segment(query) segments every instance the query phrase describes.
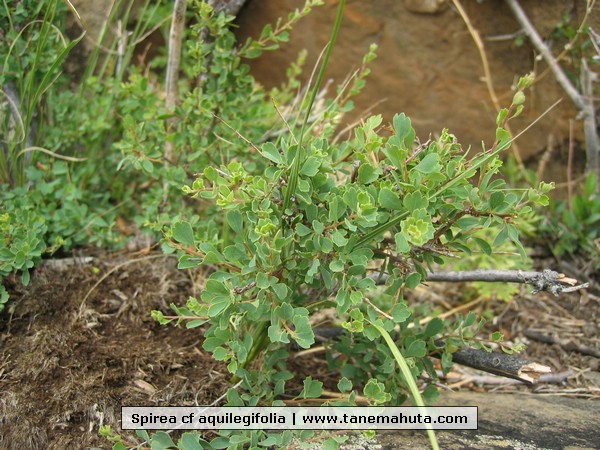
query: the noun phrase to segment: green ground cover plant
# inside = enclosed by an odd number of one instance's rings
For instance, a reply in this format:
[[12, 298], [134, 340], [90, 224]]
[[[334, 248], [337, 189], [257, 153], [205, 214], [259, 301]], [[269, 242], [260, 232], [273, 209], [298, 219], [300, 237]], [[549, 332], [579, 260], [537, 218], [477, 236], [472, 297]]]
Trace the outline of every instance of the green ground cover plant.
[[591, 273], [600, 268], [600, 203], [597, 192], [597, 180], [594, 174], [589, 174], [585, 180], [580, 193], [573, 195], [570, 202], [566, 200], [551, 201], [549, 211], [541, 224], [540, 231], [552, 244], [552, 250], [555, 256], [559, 259], [567, 257], [571, 259], [579, 257], [586, 261], [584, 268]]
[[55, 0], [18, 2], [14, 7], [4, 2], [0, 15], [3, 36], [0, 40], [0, 59], [2, 66], [0, 77], [0, 123], [2, 127], [0, 146], [0, 201], [3, 207], [0, 216], [0, 312], [8, 302], [8, 293], [4, 285], [11, 274], [21, 273], [20, 280], [25, 285], [29, 283], [31, 269], [46, 256], [78, 246], [94, 245], [116, 249], [123, 247], [129, 238], [116, 227], [117, 218], [132, 218], [142, 224], [145, 210], [136, 200], [134, 190], [146, 180], [136, 173], [116, 172], [122, 156], [113, 145], [124, 134], [119, 114], [129, 100], [122, 90], [123, 82], [136, 67], [130, 63], [137, 46], [148, 32], [163, 23], [164, 4], [148, 1], [141, 7], [128, 45], [122, 53], [117, 51], [120, 37], [107, 32], [118, 18], [127, 22], [134, 1], [117, 2], [89, 57], [82, 75], [65, 71], [69, 54], [82, 39], [83, 35], [70, 40], [65, 32], [66, 15], [71, 11], [78, 17], [69, 2]]
[[[176, 315], [153, 314], [161, 323], [184, 322], [189, 329], [204, 327], [204, 348], [218, 360], [226, 362], [234, 383], [241, 382], [240, 388], [228, 390], [227, 405], [278, 404], [292, 375], [285, 367], [291, 343], [306, 349], [314, 343], [314, 325], [310, 319], [323, 308], [335, 308], [339, 318], [336, 324], [348, 332], [333, 347], [345, 357], [328, 356], [331, 366], [340, 371], [341, 404], [352, 404], [359, 393], [373, 404], [403, 404], [411, 395], [417, 403], [421, 395], [408, 387], [424, 372], [436, 380], [437, 376], [428, 354], [443, 351], [442, 369], [450, 369], [452, 352], [462, 346], [486, 347], [486, 341], [477, 336], [483, 323], [472, 314], [447, 322], [435, 318], [420, 326], [403, 294], [425, 280], [430, 267], [480, 251], [488, 255], [507, 241], [524, 254], [514, 220], [520, 212], [529, 213], [532, 204], [546, 202], [549, 186], [541, 185], [540, 190], [511, 190], [497, 175], [502, 164], [499, 155], [511, 145], [506, 123], [521, 112], [525, 91], [533, 78], [523, 77], [511, 105], [498, 114], [496, 143], [474, 155], [468, 155], [447, 129], [434, 141], [420, 143], [408, 117], [398, 113], [388, 127], [377, 114], [365, 120], [350, 139], [339, 139], [335, 130], [340, 114], [346, 107], [347, 87], [342, 86], [314, 123], [308, 123], [328, 56], [327, 52], [320, 70], [292, 120], [274, 114], [282, 97], [272, 93], [274, 107], [264, 91], [256, 90], [250, 77], [230, 77], [228, 71], [215, 73], [220, 92], [241, 89], [247, 99], [258, 98], [260, 116], [272, 120], [258, 133], [238, 116], [242, 111], [210, 103], [212, 80], [182, 94], [181, 108], [175, 112], [179, 125], [172, 135], [185, 148], [199, 149], [189, 167], [202, 167], [193, 181], [183, 186], [183, 192], [198, 203], [198, 214], [164, 222], [164, 251], [178, 253], [180, 269], [205, 267], [209, 274], [200, 298], [190, 298], [185, 306], [172, 305]], [[196, 51], [193, 77], [202, 79], [218, 56], [224, 55], [229, 69], [246, 73], [238, 58], [250, 47], [235, 51], [225, 16], [213, 16], [206, 5], [200, 5], [198, 30], [208, 29], [217, 36], [198, 44], [205, 51]], [[164, 167], [160, 159], [163, 128], [137, 118], [135, 131], [119, 146], [127, 152], [136, 148], [156, 149], [154, 154], [130, 153], [129, 160], [150, 175]], [[289, 445], [292, 433], [226, 432], [211, 442], [197, 440], [205, 448], [253, 448]], [[323, 382], [308, 377], [298, 398], [320, 398]], [[423, 394], [428, 402], [435, 398], [434, 382]], [[188, 115], [199, 132], [191, 133], [184, 128]], [[202, 106], [184, 115], [177, 114], [190, 103]], [[485, 240], [477, 232], [482, 229], [496, 230]], [[204, 145], [190, 145], [185, 141], [200, 136]], [[314, 432], [301, 432], [300, 439], [314, 438]], [[270, 135], [266, 131], [279, 123], [280, 131]], [[359, 90], [365, 71], [354, 82]], [[378, 281], [384, 274], [389, 276], [381, 288]], [[409, 372], [397, 370], [401, 360]], [[489, 342], [501, 340], [501, 336], [489, 336]], [[166, 434], [154, 435], [162, 443]], [[334, 447], [338, 440], [326, 439]], [[228, 97], [229, 104], [240, 96]]]
[[[466, 152], [449, 130], [442, 129], [436, 139], [420, 141], [408, 116], [399, 112], [388, 125], [379, 114], [366, 118], [349, 137], [338, 133], [337, 126], [364, 85], [377, 49], [373, 45], [354, 74], [329, 95], [322, 88], [323, 75], [343, 16], [343, 0], [320, 66], [306, 87], [299, 82], [304, 55], [288, 70], [289, 79], [286, 85], [268, 92], [254, 80], [243, 60], [276, 48], [288, 39], [288, 30], [322, 1], [312, 0], [263, 32], [260, 37], [238, 46], [231, 29], [233, 19], [199, 0], [189, 3], [189, 25], [184, 32], [179, 96], [174, 109], [167, 108], [164, 99], [165, 55], [160, 54], [146, 65], [132, 64], [135, 45], [152, 28], [166, 34], [167, 3], [145, 3], [127, 52], [105, 57], [95, 51], [77, 90], [67, 89], [58, 73], [65, 50], [76, 41], [56, 45], [52, 83], [43, 93], [56, 99], [43, 117], [29, 114], [45, 125], [35, 146], [47, 148], [54, 156], [32, 151], [31, 164], [23, 164], [22, 145], [5, 159], [3, 209], [0, 215], [0, 277], [19, 271], [26, 285], [30, 270], [46, 253], [79, 245], [123, 246], [126, 238], [115, 230], [116, 217], [129, 216], [138, 228], [162, 237], [162, 250], [177, 254], [181, 270], [203, 268], [206, 278], [201, 295], [173, 308], [173, 316], [152, 312], [160, 323], [183, 323], [193, 333], [203, 330], [203, 348], [228, 366], [233, 387], [227, 393], [227, 405], [278, 405], [285, 396], [320, 400], [324, 383], [309, 376], [298, 393], [288, 390], [293, 375], [286, 365], [292, 346], [305, 349], [315, 344], [315, 316], [326, 308], [336, 310], [335, 326], [345, 331], [326, 355], [329, 366], [339, 372], [337, 405], [353, 405], [359, 395], [373, 405], [435, 401], [437, 373], [429, 356], [440, 353], [442, 370], [450, 370], [453, 352], [464, 346], [489, 349], [492, 343], [509, 352], [500, 335], [479, 336], [484, 322], [473, 314], [445, 320], [435, 317], [435, 312], [410, 305], [405, 294], [425, 280], [433, 268], [507, 249], [524, 256], [517, 220], [530, 214], [535, 204], [547, 204], [550, 185], [541, 183], [537, 189], [512, 189], [501, 179], [501, 155], [512, 145], [506, 124], [521, 113], [532, 76], [521, 78], [511, 104], [497, 115], [495, 142], [477, 152]], [[153, 448], [265, 448], [315, 438], [314, 431], [271, 433], [260, 431], [223, 432], [210, 442], [193, 433], [185, 433], [176, 444], [167, 433], [136, 433]], [[107, 428], [101, 429], [117, 449], [126, 448], [123, 440]], [[6, 136], [17, 136], [13, 115], [4, 121]], [[321, 437], [327, 448], [336, 448], [344, 437]], [[427, 373], [428, 385], [421, 394], [414, 381]], [[34, 23], [41, 10], [33, 8], [25, 23]], [[121, 4], [128, 15], [133, 2]], [[64, 131], [61, 123], [78, 124]], [[4, 51], [5, 62], [15, 53]], [[107, 47], [117, 48], [118, 38]], [[0, 305], [8, 298], [3, 290]]]

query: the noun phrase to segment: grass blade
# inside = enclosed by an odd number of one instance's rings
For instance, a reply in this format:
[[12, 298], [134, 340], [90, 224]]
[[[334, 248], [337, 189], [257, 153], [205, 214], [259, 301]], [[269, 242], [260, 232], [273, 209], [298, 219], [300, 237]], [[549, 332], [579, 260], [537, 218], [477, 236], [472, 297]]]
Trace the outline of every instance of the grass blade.
[[[407, 363], [389, 334], [385, 329], [376, 323], [370, 322], [377, 330], [385, 340], [396, 361], [412, 395], [416, 406], [425, 407], [425, 405], [410, 369]], [[439, 450], [439, 446], [437, 440], [434, 430], [428, 427], [427, 431], [433, 450]]]
[[337, 36], [342, 21], [345, 4], [345, 0], [340, 0], [336, 18], [327, 47], [326, 53], [318, 74], [316, 82], [313, 88], [300, 133], [295, 158], [293, 163], [288, 181], [288, 185], [284, 195], [283, 210], [289, 209], [292, 195], [295, 193], [298, 181], [300, 166], [304, 158], [304, 150], [302, 146], [305, 129], [308, 122], [313, 105], [320, 88]]

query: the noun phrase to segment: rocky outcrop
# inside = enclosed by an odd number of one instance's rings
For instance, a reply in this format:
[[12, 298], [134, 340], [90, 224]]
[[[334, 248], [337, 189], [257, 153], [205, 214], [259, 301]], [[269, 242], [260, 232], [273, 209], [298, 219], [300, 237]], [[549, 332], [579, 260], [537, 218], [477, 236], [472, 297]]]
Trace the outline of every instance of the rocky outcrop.
[[[482, 140], [489, 146], [493, 142], [496, 112], [486, 85], [479, 51], [463, 20], [451, 1], [423, 0], [379, 0], [375, 1], [348, 1], [341, 31], [334, 50], [328, 76], [339, 82], [359, 65], [363, 54], [372, 42], [379, 44], [379, 58], [372, 63], [372, 73], [352, 115], [346, 118], [349, 123], [374, 104], [373, 112], [383, 113], [388, 121], [395, 112], [404, 112], [411, 117], [418, 135], [424, 138], [447, 127], [465, 144], [480, 148]], [[546, 64], [538, 59], [526, 39], [518, 39], [520, 27], [505, 4], [500, 1], [461, 1], [473, 26], [482, 37], [495, 91], [503, 107], [510, 104], [513, 93], [511, 87], [520, 76], [533, 71], [542, 76], [529, 93], [525, 113], [511, 125], [515, 133], [521, 131], [561, 97], [562, 102], [522, 136], [517, 143], [523, 159], [528, 160], [534, 168], [541, 153], [550, 145], [555, 146], [552, 161], [558, 162], [559, 173], [546, 173], [547, 179], [561, 179], [565, 169], [560, 158], [566, 158], [570, 119], [576, 119], [577, 113], [571, 102], [546, 69]], [[323, 6], [301, 22], [292, 33], [290, 42], [281, 49], [249, 62], [256, 77], [267, 86], [279, 85], [285, 78], [285, 69], [303, 47], [309, 51], [307, 75], [328, 38], [337, 7], [337, 0], [327, 0]], [[533, 23], [556, 55], [563, 50], [552, 36], [553, 31], [569, 13], [575, 26], [584, 14], [585, 2], [572, 0], [521, 1]], [[250, 0], [238, 17], [239, 37], [258, 36], [263, 25], [272, 22], [303, 4], [302, 0]], [[577, 139], [583, 139], [581, 122], [576, 122], [575, 130]], [[596, 10], [591, 17], [591, 25], [600, 24], [600, 15]], [[577, 157], [582, 167], [585, 156], [583, 150]], [[565, 61], [566, 71], [572, 70], [569, 61]]]

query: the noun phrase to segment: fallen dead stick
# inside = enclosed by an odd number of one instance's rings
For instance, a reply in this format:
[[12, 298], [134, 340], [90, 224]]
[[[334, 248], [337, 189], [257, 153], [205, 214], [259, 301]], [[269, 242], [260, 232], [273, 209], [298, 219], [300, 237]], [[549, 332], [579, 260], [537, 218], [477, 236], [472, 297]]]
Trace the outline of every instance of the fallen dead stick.
[[544, 334], [533, 330], [525, 330], [524, 335], [530, 339], [547, 344], [556, 344], [565, 350], [570, 351], [575, 351], [579, 353], [600, 358], [600, 350], [595, 348], [583, 345], [579, 345], [568, 339], [562, 339], [557, 336]]
[[[427, 274], [426, 282], [467, 282], [471, 281], [490, 282], [501, 282], [522, 283], [532, 285], [534, 294], [543, 291], [547, 291], [557, 296], [561, 293], [571, 292], [589, 287], [589, 283], [578, 284], [576, 279], [570, 278], [563, 274], [549, 269], [546, 269], [541, 272], [528, 272], [517, 270], [479, 270], [455, 272], [432, 272]], [[373, 277], [378, 284], [384, 284], [388, 278], [388, 274], [381, 274]]]
[[[550, 367], [507, 354], [495, 352], [489, 352], [483, 349], [463, 348], [452, 354], [452, 358], [453, 362], [489, 373], [500, 376], [513, 379], [532, 384], [539, 382], [541, 376], [553, 372]], [[431, 355], [441, 359], [441, 352]], [[436, 341], [436, 345], [444, 346], [443, 342]]]
[[[473, 383], [479, 385], [513, 385], [521, 383], [521, 380], [512, 379], [490, 375], [476, 375], [466, 374], [463, 376], [447, 376], [446, 379], [451, 388], [455, 384], [461, 383], [459, 384]], [[571, 370], [567, 370], [559, 373], [545, 373], [539, 376], [538, 383], [551, 384], [563, 384], [568, 378], [574, 376], [575, 372]], [[442, 372], [438, 370], [438, 376], [441, 378], [445, 377]]]
[[[552, 372], [551, 368], [547, 366], [510, 355], [496, 352], [491, 352], [481, 349], [466, 348], [459, 350], [452, 354], [452, 359], [455, 363], [483, 371], [492, 374], [504, 377], [518, 380], [525, 383], [533, 384], [539, 382], [541, 376]], [[318, 340], [337, 339], [345, 330], [337, 328], [324, 328], [315, 329], [315, 334]], [[443, 348], [445, 344], [443, 341], [436, 341], [436, 345], [441, 349], [430, 356], [437, 358], [441, 358]], [[307, 349], [297, 353], [296, 357], [316, 352], [320, 349], [324, 350], [324, 347]]]

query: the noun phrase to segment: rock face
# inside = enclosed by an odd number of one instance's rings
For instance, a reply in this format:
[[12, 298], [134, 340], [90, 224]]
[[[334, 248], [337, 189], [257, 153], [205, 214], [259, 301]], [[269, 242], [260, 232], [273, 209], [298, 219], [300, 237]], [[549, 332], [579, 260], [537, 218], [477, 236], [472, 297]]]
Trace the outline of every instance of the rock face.
[[[364, 114], [364, 110], [373, 106], [372, 113], [382, 113], [388, 122], [396, 112], [405, 112], [412, 120], [418, 135], [424, 140], [431, 133], [439, 133], [442, 128], [449, 128], [463, 144], [479, 149], [483, 140], [488, 147], [493, 143], [496, 112], [486, 85], [480, 53], [463, 19], [451, 1], [423, 0], [379, 0], [373, 1], [349, 0], [327, 76], [339, 82], [359, 66], [363, 55], [371, 43], [379, 44], [379, 57], [372, 64], [372, 72], [351, 116], [345, 118], [348, 123]], [[463, 1], [462, 4], [471, 23], [481, 36], [490, 68], [492, 83], [502, 107], [510, 105], [513, 93], [511, 87], [520, 76], [533, 71], [540, 75], [539, 80], [529, 92], [524, 115], [513, 123], [512, 130], [517, 134], [562, 97], [562, 102], [522, 136], [517, 143], [520, 154], [535, 169], [541, 153], [550, 145], [555, 145], [552, 162], [566, 158], [570, 119], [576, 119], [577, 113], [569, 99], [555, 81], [544, 62], [536, 59], [536, 54], [526, 39], [523, 45], [517, 45], [516, 37], [521, 28], [502, 1]], [[254, 75], [266, 86], [280, 85], [285, 77], [285, 69], [302, 48], [308, 49], [309, 56], [305, 73], [309, 75], [315, 61], [328, 39], [337, 9], [337, 0], [325, 0], [325, 6], [316, 9], [294, 28], [289, 43], [276, 52], [263, 54], [259, 59], [249, 61]], [[556, 56], [563, 50], [550, 35], [567, 13], [572, 16], [575, 28], [585, 12], [585, 2], [573, 0], [534, 0], [521, 2], [534, 25]], [[286, 17], [288, 12], [303, 5], [304, 0], [250, 0], [238, 16], [239, 37], [258, 36], [264, 24], [273, 23], [280, 17]], [[576, 120], [575, 127], [576, 139], [583, 140], [582, 123]], [[600, 22], [598, 11], [592, 11], [591, 26]], [[545, 173], [547, 179], [560, 179], [562, 175]], [[585, 156], [582, 151], [576, 157], [583, 166]], [[573, 70], [567, 60], [566, 71]], [[559, 164], [560, 171], [564, 173], [564, 164]]]
[[[478, 406], [478, 430], [465, 430], [437, 431], [437, 436], [440, 448], [451, 450], [471, 449], [483, 450], [527, 449], [532, 450], [555, 449], [584, 450], [597, 448], [597, 406], [592, 400], [528, 395], [524, 393], [505, 394], [462, 392], [444, 393], [438, 406]], [[431, 449], [426, 433], [419, 431], [382, 432], [377, 438], [381, 450], [388, 450], [405, 448], [418, 449]], [[376, 448], [374, 445], [366, 448]]]

